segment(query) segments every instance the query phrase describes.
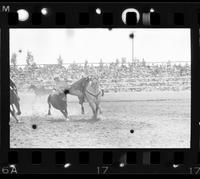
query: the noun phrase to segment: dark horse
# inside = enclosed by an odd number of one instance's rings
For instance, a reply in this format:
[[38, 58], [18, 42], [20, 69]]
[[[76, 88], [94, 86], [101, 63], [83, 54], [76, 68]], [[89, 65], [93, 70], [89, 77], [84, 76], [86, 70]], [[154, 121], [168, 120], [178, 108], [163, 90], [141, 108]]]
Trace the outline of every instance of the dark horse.
[[90, 78], [88, 77], [84, 77], [82, 78], [76, 82], [71, 85], [70, 88], [64, 90], [64, 92], [66, 95], [69, 94], [76, 96], [79, 98], [79, 104], [81, 104], [81, 110], [83, 115], [84, 113], [84, 109], [83, 104], [85, 101], [85, 94], [86, 88], [88, 85], [90, 81]]
[[56, 109], [58, 110], [65, 116], [66, 120], [70, 120], [68, 118], [67, 105], [67, 101], [65, 100], [65, 96], [64, 92], [55, 92], [49, 95], [47, 100], [49, 107], [48, 111], [48, 115], [51, 115], [51, 105]]
[[14, 90], [10, 88], [10, 112], [11, 114], [18, 123], [19, 121], [16, 116], [15, 114], [15, 110], [14, 105], [17, 109], [17, 115], [20, 115], [21, 113], [19, 101], [19, 97], [18, 96]]
[[52, 90], [44, 88], [45, 87], [36, 87], [36, 86], [32, 84], [33, 85], [29, 85], [31, 86], [27, 89], [31, 90], [31, 88], [34, 92], [36, 96], [43, 96], [51, 93], [52, 91]]

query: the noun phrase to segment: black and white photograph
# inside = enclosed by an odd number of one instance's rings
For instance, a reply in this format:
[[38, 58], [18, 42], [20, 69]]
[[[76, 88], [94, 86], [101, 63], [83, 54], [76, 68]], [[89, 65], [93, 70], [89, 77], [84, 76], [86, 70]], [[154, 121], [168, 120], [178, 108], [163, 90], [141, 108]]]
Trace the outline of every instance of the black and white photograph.
[[10, 87], [10, 148], [111, 148], [191, 148], [191, 44], [190, 29], [184, 28], [179, 29], [173, 28], [145, 28], [120, 28], [116, 29], [98, 28], [37, 28], [10, 28], [9, 33]]

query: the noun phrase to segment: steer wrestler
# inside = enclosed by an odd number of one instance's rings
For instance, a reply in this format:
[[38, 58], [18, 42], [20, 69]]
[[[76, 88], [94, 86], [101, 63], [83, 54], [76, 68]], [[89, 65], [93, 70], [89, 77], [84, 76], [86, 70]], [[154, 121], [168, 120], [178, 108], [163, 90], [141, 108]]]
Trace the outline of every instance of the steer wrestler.
[[[73, 82], [70, 80], [61, 81], [59, 77], [55, 77], [54, 80], [54, 86], [53, 90], [56, 92], [63, 93], [64, 89], [66, 89], [70, 87], [71, 86], [67, 83], [69, 82]], [[67, 97], [66, 95], [63, 99], [63, 100], [67, 101]]]

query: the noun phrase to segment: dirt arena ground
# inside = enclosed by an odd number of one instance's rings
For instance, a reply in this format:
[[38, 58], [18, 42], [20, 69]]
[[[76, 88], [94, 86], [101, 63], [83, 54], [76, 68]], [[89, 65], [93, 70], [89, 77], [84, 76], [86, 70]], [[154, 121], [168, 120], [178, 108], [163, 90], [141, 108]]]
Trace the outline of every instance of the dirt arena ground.
[[[87, 104], [85, 104], [85, 110], [86, 114], [82, 116], [80, 106], [77, 101], [76, 97], [68, 96], [68, 110], [70, 121], [65, 121], [64, 116], [58, 111], [52, 108], [52, 116], [47, 115], [48, 109], [47, 96], [40, 98], [35, 98], [34, 94], [25, 92], [19, 94], [21, 99], [20, 100], [22, 115], [18, 116], [22, 123], [16, 123], [14, 119], [11, 116], [10, 125], [10, 147], [13, 148], [190, 148], [190, 91], [184, 91], [182, 92], [143, 92], [121, 93], [106, 93], [102, 100], [101, 107], [102, 105], [103, 112], [101, 119], [95, 122], [91, 120], [91, 110]], [[34, 123], [38, 127], [35, 129], [31, 128]], [[129, 130], [134, 130], [133, 134]]]

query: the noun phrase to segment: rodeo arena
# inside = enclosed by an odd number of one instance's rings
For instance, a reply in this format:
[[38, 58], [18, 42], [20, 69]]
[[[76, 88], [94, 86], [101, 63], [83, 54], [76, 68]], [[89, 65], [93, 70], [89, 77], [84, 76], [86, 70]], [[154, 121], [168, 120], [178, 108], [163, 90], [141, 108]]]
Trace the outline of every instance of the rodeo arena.
[[[128, 63], [123, 58], [118, 60], [114, 59], [112, 63], [104, 63], [101, 59], [99, 63], [75, 63], [67, 64], [63, 63], [51, 64], [44, 64], [28, 63], [24, 65], [10, 64], [10, 76], [11, 80], [16, 86], [16, 90], [14, 93], [17, 97], [19, 105], [19, 112], [15, 104], [11, 104], [10, 127], [10, 147], [13, 148], [190, 148], [190, 106], [191, 84], [191, 66], [190, 62], [175, 61], [157, 62], [146, 62], [145, 59], [136, 59]], [[58, 88], [61, 83], [62, 88]]]

